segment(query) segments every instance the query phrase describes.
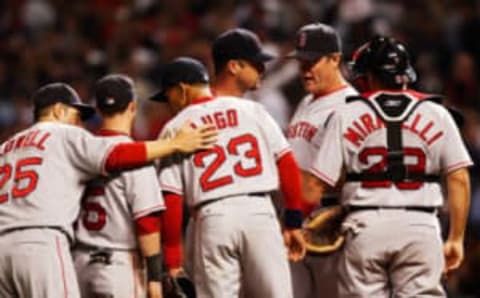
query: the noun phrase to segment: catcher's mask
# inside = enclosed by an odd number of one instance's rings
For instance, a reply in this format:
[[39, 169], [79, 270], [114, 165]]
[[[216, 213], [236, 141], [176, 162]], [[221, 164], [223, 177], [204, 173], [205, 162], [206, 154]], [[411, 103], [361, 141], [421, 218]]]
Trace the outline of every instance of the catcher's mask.
[[357, 88], [362, 92], [370, 91], [366, 79], [366, 75], [369, 71], [384, 84], [386, 88], [397, 89], [402, 87], [407, 84], [416, 82], [417, 77], [416, 73], [411, 64], [408, 53], [404, 45], [393, 38], [381, 36], [376, 36], [370, 41], [359, 47], [353, 55], [352, 60], [349, 64], [352, 73], [353, 81]]

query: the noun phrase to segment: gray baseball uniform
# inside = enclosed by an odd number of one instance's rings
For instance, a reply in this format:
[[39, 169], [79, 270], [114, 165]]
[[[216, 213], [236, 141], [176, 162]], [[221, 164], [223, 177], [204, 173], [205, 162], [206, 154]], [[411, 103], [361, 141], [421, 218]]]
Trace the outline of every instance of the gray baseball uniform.
[[[135, 227], [135, 220], [141, 217], [165, 209], [154, 166], [148, 166], [139, 169], [122, 172], [110, 177], [99, 177], [89, 182], [83, 199], [81, 211], [76, 230], [77, 246], [74, 252], [74, 260], [79, 282], [82, 297], [93, 297], [99, 293], [113, 297], [146, 297], [143, 261], [138, 251]], [[107, 137], [118, 143], [127, 143], [132, 141], [130, 137], [120, 135]]]
[[[445, 295], [440, 284], [444, 261], [440, 227], [434, 209], [444, 203], [440, 185], [417, 178], [411, 180], [371, 179], [347, 181], [342, 190], [342, 203], [352, 209], [343, 226], [348, 230], [345, 246], [340, 255], [340, 297], [441, 297]], [[341, 175], [343, 168], [347, 173], [347, 180], [350, 174], [374, 177], [386, 169], [388, 156], [386, 123], [364, 102], [359, 101], [345, 105], [331, 118], [324, 139], [310, 171], [329, 185], [334, 185]], [[444, 107], [428, 101], [420, 104], [410, 113], [400, 127], [403, 145], [404, 161], [407, 171], [427, 176], [450, 172], [472, 164], [453, 119]], [[418, 93], [411, 91], [395, 92], [379, 91], [369, 95], [368, 100], [382, 102], [386, 108], [398, 107], [399, 99], [408, 99], [409, 103], [405, 111], [422, 100]]]
[[0, 150], [0, 271], [0, 297], [79, 297], [78, 287], [70, 253], [69, 243], [73, 238], [72, 224], [78, 214], [80, 207], [80, 201], [84, 188], [83, 182], [103, 172], [103, 163], [113, 143], [108, 139], [96, 138], [85, 130], [74, 126], [48, 122], [41, 122], [13, 136], [1, 145]]
[[276, 160], [290, 151], [289, 145], [271, 116], [257, 103], [233, 97], [219, 97], [194, 104], [188, 107], [167, 124], [165, 131], [175, 130], [189, 118], [197, 126], [206, 123], [214, 123], [220, 131], [219, 139], [213, 149], [188, 156], [177, 156], [166, 160], [160, 175], [160, 183], [163, 190], [182, 195], [186, 200], [188, 206], [194, 210], [194, 260], [193, 277], [196, 284], [198, 297], [239, 297], [241, 287], [247, 297], [292, 297], [292, 291], [286, 251], [282, 238], [279, 224], [268, 193], [279, 187], [279, 181]]
[[[307, 171], [310, 167], [323, 139], [325, 132], [325, 128], [327, 121], [333, 114], [337, 108], [345, 104], [347, 96], [358, 94], [353, 88], [347, 85], [340, 89], [317, 98], [310, 94], [303, 99], [298, 106], [288, 128], [287, 137], [300, 167], [303, 171]], [[337, 278], [337, 253], [326, 256], [313, 256], [307, 255], [303, 261], [290, 263], [292, 277], [293, 291], [296, 298], [323, 297], [331, 298], [336, 297], [337, 288], [336, 284]]]

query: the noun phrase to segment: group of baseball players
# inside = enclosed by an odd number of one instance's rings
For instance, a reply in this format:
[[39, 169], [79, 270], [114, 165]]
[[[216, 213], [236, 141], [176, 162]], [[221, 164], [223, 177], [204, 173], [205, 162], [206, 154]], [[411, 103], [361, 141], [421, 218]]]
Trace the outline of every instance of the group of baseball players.
[[[301, 101], [291, 121], [285, 136], [268, 112], [258, 103], [243, 98], [246, 92], [258, 88], [268, 62], [276, 58], [264, 50], [257, 36], [247, 29], [231, 29], [219, 35], [211, 47], [216, 80], [211, 81], [205, 66], [194, 58], [180, 57], [166, 64], [157, 86], [159, 90], [149, 99], [168, 104], [176, 114], [165, 126], [157, 140], [136, 143], [130, 136], [137, 110], [137, 98], [134, 82], [127, 75], [110, 74], [97, 81], [93, 88], [97, 111], [102, 119], [101, 128], [93, 134], [81, 127], [81, 123], [95, 113], [94, 107], [82, 103], [76, 91], [65, 83], [51, 83], [40, 88], [33, 95], [35, 124], [5, 141], [0, 148], [0, 297], [86, 297], [103, 298], [162, 297], [162, 277], [190, 276], [195, 286], [196, 297], [206, 298], [421, 297], [446, 297], [440, 281], [444, 275], [460, 266], [463, 258], [463, 241], [470, 196], [468, 168], [472, 163], [452, 116], [439, 102], [439, 97], [409, 89], [416, 76], [405, 47], [393, 38], [377, 36], [356, 50], [351, 63], [352, 85], [341, 75], [342, 49], [338, 33], [329, 25], [314, 23], [300, 28], [296, 37], [296, 49], [287, 56], [298, 61], [302, 81], [307, 94]], [[347, 214], [342, 226], [346, 241], [338, 251], [324, 255], [307, 254], [302, 226], [315, 210], [341, 204]], [[442, 240], [437, 214], [445, 192], [449, 206], [450, 226], [446, 242]], [[280, 189], [283, 199], [280, 217], [272, 199], [272, 193]], [[189, 214], [188, 230], [183, 234], [184, 212]]]

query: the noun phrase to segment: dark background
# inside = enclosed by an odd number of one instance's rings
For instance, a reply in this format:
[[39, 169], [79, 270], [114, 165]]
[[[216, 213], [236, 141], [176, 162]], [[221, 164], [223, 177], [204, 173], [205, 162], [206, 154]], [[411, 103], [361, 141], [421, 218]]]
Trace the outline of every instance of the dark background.
[[[210, 45], [216, 36], [227, 29], [240, 26], [253, 30], [259, 35], [269, 51], [281, 56], [292, 49], [296, 29], [315, 20], [327, 23], [338, 29], [343, 39], [345, 62], [350, 59], [352, 51], [375, 33], [391, 35], [406, 43], [419, 76], [419, 81], [413, 86], [421, 91], [445, 94], [445, 105], [456, 107], [466, 116], [466, 122], [462, 132], [476, 165], [472, 169], [472, 205], [468, 228], [466, 262], [459, 271], [449, 277], [447, 283], [451, 297], [480, 297], [480, 193], [478, 188], [480, 151], [479, 113], [480, 109], [480, 88], [478, 72], [480, 65], [480, 1], [414, 0], [393, 1], [357, 0], [260, 0], [167, 0], [163, 1], [143, 0], [85, 0], [81, 1], [41, 0], [0, 1], [0, 141], [15, 132], [32, 124], [32, 112], [29, 97], [36, 88], [48, 82], [61, 81], [71, 84], [86, 102], [91, 101], [91, 87], [94, 81], [105, 74], [113, 72], [127, 73], [136, 80], [140, 101], [140, 111], [135, 129], [135, 136], [140, 139], [155, 138], [163, 124], [170, 116], [169, 109], [160, 104], [147, 102], [145, 98], [155, 91], [155, 82], [164, 62], [180, 55], [194, 56], [207, 64], [211, 70]], [[282, 58], [270, 64], [262, 88], [247, 96], [263, 103], [284, 129], [290, 116], [303, 94], [296, 63]], [[95, 128], [99, 120], [93, 120], [88, 126]]]

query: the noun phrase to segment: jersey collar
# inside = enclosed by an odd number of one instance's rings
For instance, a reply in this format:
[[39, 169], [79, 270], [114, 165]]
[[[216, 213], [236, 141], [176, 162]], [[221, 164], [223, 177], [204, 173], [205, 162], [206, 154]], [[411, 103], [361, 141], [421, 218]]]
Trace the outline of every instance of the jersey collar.
[[211, 101], [215, 99], [215, 97], [211, 96], [207, 96], [203, 97], [197, 98], [193, 100], [192, 100], [190, 104], [192, 105], [199, 104], [200, 104]]
[[317, 100], [323, 97], [325, 97], [329, 95], [339, 91], [348, 87], [350, 85], [345, 84], [340, 86], [339, 87], [327, 92], [320, 92], [313, 94], [313, 96], [312, 100]]
[[101, 128], [95, 134], [99, 136], [120, 136], [118, 135], [130, 136], [126, 133], [114, 130], [109, 129]]

